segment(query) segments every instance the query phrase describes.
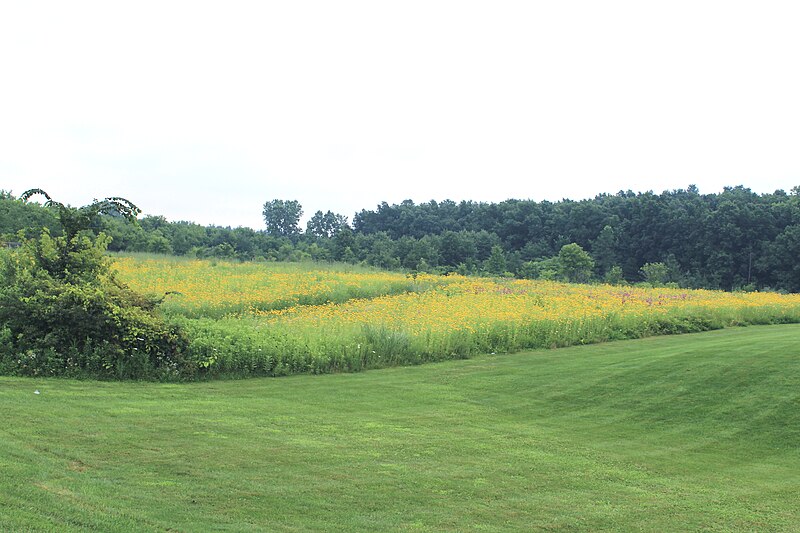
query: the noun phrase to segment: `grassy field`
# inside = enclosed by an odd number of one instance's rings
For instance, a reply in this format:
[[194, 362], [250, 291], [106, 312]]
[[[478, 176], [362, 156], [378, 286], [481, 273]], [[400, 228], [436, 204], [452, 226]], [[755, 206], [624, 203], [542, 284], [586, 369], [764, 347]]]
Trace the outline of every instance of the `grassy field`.
[[470, 359], [350, 374], [176, 384], [85, 382], [41, 378], [0, 378], [0, 531], [407, 531], [640, 530], [797, 531], [800, 512], [800, 325], [743, 328]]
[[470, 357], [478, 354], [511, 353], [526, 349], [569, 346], [663, 334], [704, 331], [733, 325], [800, 323], [800, 295], [792, 295], [601, 285], [583, 285], [527, 280], [403, 274], [340, 265], [220, 262], [136, 256], [116, 258], [120, 278], [139, 292], [162, 294], [171, 290], [162, 307], [170, 321], [180, 324], [189, 336], [188, 361], [182, 379], [224, 376], [256, 376], [351, 371]]

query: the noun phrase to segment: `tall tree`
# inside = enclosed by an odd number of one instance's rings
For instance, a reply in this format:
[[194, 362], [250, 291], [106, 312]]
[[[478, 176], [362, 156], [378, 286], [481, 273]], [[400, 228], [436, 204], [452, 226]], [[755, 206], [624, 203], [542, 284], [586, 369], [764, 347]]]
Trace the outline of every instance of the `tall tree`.
[[276, 237], [295, 237], [300, 234], [299, 221], [303, 213], [302, 207], [298, 201], [294, 200], [285, 200], [275, 199], [265, 203], [262, 211], [266, 226], [266, 230], [268, 234]]
[[324, 214], [320, 209], [312, 217], [307, 224], [306, 234], [321, 238], [330, 238], [334, 236], [345, 226], [347, 226], [347, 218], [341, 215], [334, 213], [329, 210]]

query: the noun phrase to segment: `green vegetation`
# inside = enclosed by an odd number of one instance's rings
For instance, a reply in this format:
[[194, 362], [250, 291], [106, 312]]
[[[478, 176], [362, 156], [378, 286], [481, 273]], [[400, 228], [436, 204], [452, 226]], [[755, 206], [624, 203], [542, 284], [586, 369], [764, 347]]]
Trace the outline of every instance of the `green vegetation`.
[[107, 238], [76, 237], [76, 249], [62, 257], [67, 237], [50, 237], [45, 230], [41, 238], [29, 240], [19, 249], [5, 251], [0, 274], [0, 373], [8, 375], [57, 376], [176, 380], [354, 371], [469, 357], [484, 353], [511, 353], [526, 349], [569, 346], [665, 334], [688, 333], [733, 326], [800, 322], [800, 296], [769, 293], [730, 293], [660, 288], [598, 286], [512, 279], [392, 273], [347, 265], [329, 266], [294, 263], [245, 263], [166, 257], [118, 256], [113, 263], [103, 254]]
[[299, 202], [293, 200], [287, 201], [275, 199], [264, 204], [262, 214], [265, 221], [267, 233], [272, 236], [292, 238], [300, 235], [299, 221], [303, 212]]
[[[387, 269], [441, 273], [480, 274], [569, 281], [603, 280], [615, 283], [673, 284], [688, 288], [800, 292], [800, 195], [800, 188], [759, 195], [744, 187], [727, 187], [719, 194], [700, 194], [696, 187], [662, 192], [602, 194], [590, 200], [553, 202], [513, 199], [498, 203], [435, 201], [419, 204], [409, 201], [362, 210], [351, 221], [338, 213], [317, 211], [301, 230], [302, 207], [296, 200], [268, 200], [263, 207], [265, 230], [209, 226], [205, 227], [189, 222], [169, 222], [162, 216], [145, 216], [139, 225], [124, 224], [117, 216], [100, 217], [91, 229], [111, 235], [110, 250], [185, 255], [191, 257], [278, 261], [335, 261], [365, 264]], [[23, 229], [36, 236], [42, 227], [49, 227], [53, 236], [62, 232], [53, 214], [37, 205], [20, 203], [9, 193], [0, 191], [0, 240], [16, 241], [16, 231]], [[577, 244], [591, 259], [574, 272], [575, 264], [563, 264], [576, 257], [560, 253], [565, 245]]]
[[25, 239], [20, 248], [0, 254], [0, 374], [88, 376], [123, 379], [174, 378], [192, 373], [196, 365], [187, 365], [183, 353], [188, 342], [176, 326], [165, 323], [154, 309], [157, 301], [140, 296], [118, 281], [110, 267], [111, 261], [105, 254], [109, 239], [103, 234], [95, 238], [87, 231], [99, 213], [106, 212], [133, 221], [140, 210], [122, 198], [109, 198], [77, 209], [52, 201], [45, 191], [36, 189], [24, 193], [23, 200], [36, 193], [47, 197], [47, 206], [57, 210], [63, 236], [52, 237], [46, 227], [39, 236]]
[[[624, 284], [625, 268], [612, 263], [625, 233], [606, 223], [591, 244], [597, 260], [578, 242], [563, 243], [555, 254], [525, 261], [509, 252], [506, 231], [481, 229], [442, 230], [452, 224], [422, 224], [423, 213], [431, 220], [452, 218], [455, 204], [381, 206], [377, 217], [363, 212], [354, 220], [355, 231], [333, 212], [315, 214], [304, 236], [297, 225], [303, 210], [297, 201], [274, 200], [263, 205], [268, 232], [231, 230], [242, 239], [235, 245], [223, 240], [204, 251], [191, 244], [196, 227], [170, 224], [159, 218], [144, 219], [150, 230], [134, 225], [140, 209], [123, 198], [107, 198], [77, 209], [54, 201], [43, 191], [33, 188], [16, 200], [6, 193], [0, 199], [19, 211], [31, 196], [43, 195], [48, 201], [30, 212], [39, 215], [43, 208], [58, 220], [58, 235], [45, 226], [39, 235], [17, 234], [18, 246], [0, 251], [0, 374], [174, 380], [353, 371], [547, 347], [557, 347], [666, 334], [696, 332], [738, 325], [793, 323], [800, 321], [800, 297], [748, 291], [750, 296], [682, 290], [681, 262], [671, 255], [662, 261], [643, 262], [636, 274], [645, 281], [633, 288], [592, 285], [603, 271], [606, 280]], [[133, 276], [118, 275], [103, 252], [116, 240], [102, 231], [104, 227], [113, 233], [124, 227], [121, 237], [143, 235], [161, 251], [174, 251], [177, 242], [186, 253], [224, 257], [246, 245], [257, 252], [261, 243], [280, 243], [276, 257], [298, 261], [326, 257], [356, 261], [356, 254], [377, 252], [382, 259], [361, 259], [360, 263], [415, 267], [412, 272], [333, 275], [335, 268], [275, 268], [263, 260], [245, 267], [235, 263], [165, 260], [152, 262], [150, 270], [135, 266]], [[564, 210], [562, 223], [573, 223], [577, 212], [583, 223], [606, 221], [597, 214], [650, 201], [652, 195], [599, 198], [600, 211], [579, 209], [566, 201], [560, 204], [506, 203], [499, 212], [477, 203], [463, 206], [464, 220], [481, 213], [501, 221], [528, 209]], [[796, 195], [753, 196], [743, 189], [730, 189], [716, 208], [738, 212], [736, 220], [746, 220], [736, 204], [762, 206], [750, 215], [781, 209], [790, 215], [797, 206]], [[663, 196], [663, 205], [707, 205], [714, 199], [690, 190]], [[494, 279], [438, 275], [444, 262], [458, 263], [457, 272], [492, 274]], [[406, 221], [396, 228], [411, 233], [395, 235], [373, 229], [394, 226], [397, 216]], [[584, 284], [571, 286], [544, 281], [514, 280], [515, 276]], [[375, 238], [388, 246], [362, 246], [358, 240]], [[750, 282], [753, 262], [748, 260], [748, 290], [756, 286]], [[704, 271], [715, 275], [726, 271], [722, 260], [720, 269]], [[655, 202], [645, 217], [656, 216]], [[432, 232], [415, 236], [423, 226]]]
[[130, 254], [112, 254], [115, 269], [119, 274], [119, 278], [144, 293], [159, 294], [171, 291], [158, 308], [166, 314], [192, 318], [206, 318], [217, 319], [245, 314], [254, 310], [262, 311], [279, 310], [299, 306], [345, 303], [351, 300], [426, 291], [447, 283], [444, 277], [415, 277], [400, 273], [388, 273], [372, 267], [342, 263], [286, 262], [271, 263], [216, 260], [199, 260], [182, 257], [134, 253]]
[[792, 531], [800, 520], [796, 494], [800, 457], [800, 326], [786, 325], [732, 329], [678, 337], [663, 337], [351, 374], [188, 384], [104, 383], [34, 378], [0, 378], [0, 529], [10, 531], [399, 531], [527, 531], [531, 530], [630, 531]]
[[259, 376], [350, 371], [468, 357], [483, 353], [507, 353], [533, 348], [566, 346], [656, 335], [695, 332], [737, 325], [800, 322], [800, 296], [578, 285], [523, 280], [424, 275], [411, 276], [352, 267], [336, 268], [284, 263], [264, 264], [166, 258], [121, 257], [116, 261], [119, 277], [138, 292], [162, 294], [168, 290], [177, 291], [161, 307], [171, 323], [179, 325], [189, 338], [188, 357], [198, 369], [185, 377]]
[[[186, 377], [223, 377], [282, 376], [301, 373], [355, 372], [371, 369], [467, 358], [486, 353], [513, 353], [532, 348], [552, 348], [662, 335], [693, 333], [735, 326], [792, 323], [800, 322], [800, 308], [786, 309], [778, 306], [706, 309], [677, 309], [655, 316], [620, 316], [613, 313], [595, 318], [552, 320], [488, 321], [480, 326], [470, 327], [470, 322], [441, 328], [431, 327], [416, 331], [403, 324], [392, 324], [376, 316], [375, 320], [349, 324], [343, 320], [325, 323], [324, 319], [270, 320], [252, 316], [188, 319], [176, 316], [171, 318], [190, 339], [187, 351], [189, 358], [202, 368]], [[343, 306], [339, 314], [369, 312], [372, 303]], [[402, 302], [407, 305], [404, 314], [412, 313], [415, 302]], [[444, 301], [439, 312], [449, 312]], [[383, 314], [383, 309], [375, 308], [376, 315]], [[427, 316], [430, 309], [419, 311]]]
[[586, 283], [591, 279], [594, 262], [590, 255], [578, 244], [572, 243], [563, 246], [559, 252], [558, 257], [558, 264], [563, 278], [570, 282], [581, 283]]

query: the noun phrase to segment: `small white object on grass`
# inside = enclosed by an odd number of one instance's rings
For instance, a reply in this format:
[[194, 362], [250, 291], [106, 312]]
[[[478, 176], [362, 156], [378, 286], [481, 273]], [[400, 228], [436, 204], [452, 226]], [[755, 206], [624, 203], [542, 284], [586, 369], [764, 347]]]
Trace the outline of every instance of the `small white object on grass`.
[[34, 394], [39, 395], [40, 393], [40, 392], [38, 389], [34, 391]]

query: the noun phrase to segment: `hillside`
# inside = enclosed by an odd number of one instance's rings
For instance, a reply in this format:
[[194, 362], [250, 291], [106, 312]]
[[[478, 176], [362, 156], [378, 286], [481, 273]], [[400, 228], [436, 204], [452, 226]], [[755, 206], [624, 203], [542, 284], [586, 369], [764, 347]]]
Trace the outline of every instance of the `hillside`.
[[0, 529], [40, 531], [223, 530], [235, 531], [424, 530], [672, 530], [764, 531], [792, 530], [800, 520], [796, 492], [800, 414], [800, 326], [787, 325], [744, 328], [456, 361], [362, 373], [178, 385], [82, 382], [63, 380], [0, 377], [0, 468]]

